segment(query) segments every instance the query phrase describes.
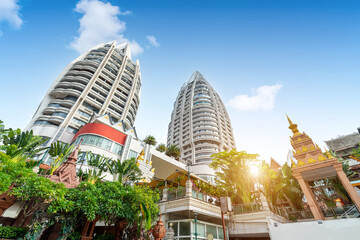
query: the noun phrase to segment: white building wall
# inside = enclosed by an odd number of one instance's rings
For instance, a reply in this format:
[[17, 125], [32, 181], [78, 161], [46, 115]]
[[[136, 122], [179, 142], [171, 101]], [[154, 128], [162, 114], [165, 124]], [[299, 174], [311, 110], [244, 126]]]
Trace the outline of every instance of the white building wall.
[[336, 219], [334, 220], [330, 220], [320, 221], [321, 225], [318, 221], [304, 222], [281, 224], [275, 224], [272, 221], [269, 227], [271, 240], [276, 240], [331, 240], [360, 239], [360, 219]]

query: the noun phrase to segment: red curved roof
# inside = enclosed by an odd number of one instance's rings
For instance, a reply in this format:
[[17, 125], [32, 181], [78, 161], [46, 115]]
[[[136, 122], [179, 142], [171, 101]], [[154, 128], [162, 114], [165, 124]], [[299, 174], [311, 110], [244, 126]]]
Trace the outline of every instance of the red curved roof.
[[114, 141], [122, 145], [124, 145], [126, 140], [127, 135], [111, 127], [104, 124], [98, 123], [89, 123], [85, 125], [75, 134], [75, 135], [72, 141], [76, 139], [79, 135], [86, 134], [94, 134], [102, 136]]

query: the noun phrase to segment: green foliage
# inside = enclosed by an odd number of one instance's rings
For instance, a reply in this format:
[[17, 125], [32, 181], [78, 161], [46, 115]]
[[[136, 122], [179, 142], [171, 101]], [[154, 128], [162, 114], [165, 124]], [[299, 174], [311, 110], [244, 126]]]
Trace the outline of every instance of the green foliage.
[[74, 223], [83, 216], [88, 220], [93, 220], [96, 218], [105, 222], [107, 225], [114, 224], [119, 220], [126, 219], [130, 222], [140, 222], [142, 218], [142, 207], [146, 206], [146, 215], [144, 217], [149, 222], [150, 222], [157, 217], [158, 211], [157, 203], [159, 199], [158, 193], [146, 187], [140, 186], [125, 186], [119, 182], [99, 182], [94, 184], [94, 185], [87, 182], [82, 182], [77, 188], [69, 189], [64, 197], [65, 198], [58, 198], [51, 202], [47, 211], [52, 215], [62, 214], [64, 220], [72, 218]]
[[79, 232], [73, 232], [65, 239], [68, 240], [80, 240], [81, 238], [81, 233]]
[[114, 235], [112, 234], [96, 234], [93, 239], [96, 240], [112, 240], [114, 239]]
[[180, 149], [175, 145], [169, 145], [167, 148], [167, 149], [165, 153], [167, 156], [172, 157], [176, 159], [178, 159], [180, 156]]
[[20, 228], [8, 226], [1, 226], [0, 224], [0, 238], [9, 239], [15, 239], [24, 237], [27, 231], [28, 230], [24, 228]]
[[16, 163], [20, 163], [25, 161], [26, 159], [31, 158], [37, 153], [44, 150], [44, 148], [39, 147], [47, 140], [39, 136], [34, 136], [32, 130], [30, 131], [23, 132], [19, 129], [13, 130], [14, 129], [9, 129], [6, 134], [3, 135], [3, 145], [0, 147], [7, 156], [2, 155], [2, 161], [10, 161]]
[[102, 181], [103, 177], [103, 173], [109, 171], [108, 166], [108, 164], [112, 162], [113, 160], [109, 158], [107, 158], [98, 154], [94, 154], [91, 152], [87, 152], [86, 154], [86, 158], [85, 158], [88, 165], [88, 166], [92, 166], [89, 168], [85, 171], [84, 171], [80, 168], [79, 174], [78, 174], [82, 181], [86, 181], [92, 184], [94, 184], [97, 182]]
[[285, 163], [279, 171], [275, 171], [271, 169], [267, 163], [263, 161], [261, 165], [260, 172], [260, 177], [259, 177], [261, 185], [263, 186], [262, 191], [268, 201], [271, 208], [274, 209], [278, 204], [279, 200], [289, 201], [295, 209], [303, 209], [303, 201], [302, 203], [303, 194], [299, 185], [297, 181], [292, 174], [290, 166]]
[[161, 143], [162, 144], [158, 144], [158, 146], [156, 148], [157, 151], [162, 152], [166, 152], [167, 150], [167, 148], [165, 144]]
[[56, 142], [51, 144], [48, 154], [53, 158], [53, 160], [51, 164], [50, 175], [52, 175], [55, 170], [60, 167], [60, 166], [74, 150], [74, 145], [69, 145], [67, 142], [66, 144], [59, 141]]
[[359, 146], [356, 148], [352, 150], [351, 154], [355, 157], [359, 159], [360, 159], [360, 144], [359, 142]]
[[148, 135], [148, 137], [147, 135], [143, 141], [144, 142], [147, 144], [154, 146], [155, 146], [157, 142], [154, 136], [150, 135]]
[[250, 175], [250, 166], [257, 162], [258, 154], [249, 154], [243, 150], [239, 152], [234, 149], [230, 151], [220, 152], [212, 155], [212, 162], [209, 166], [216, 171], [218, 187], [223, 189], [228, 193], [226, 194], [232, 198], [234, 203], [238, 203], [249, 202], [253, 200], [253, 194], [254, 190], [255, 178]]
[[214, 186], [210, 184], [203, 181], [197, 180], [194, 183], [194, 184], [198, 190], [211, 196], [215, 197], [219, 197], [226, 196], [227, 194], [227, 192], [223, 189], [217, 186]]
[[107, 162], [108, 170], [110, 173], [117, 176], [117, 182], [128, 185], [129, 184], [133, 183], [136, 181], [140, 180], [142, 173], [136, 163], [136, 159], [135, 158], [131, 158], [131, 159], [124, 160], [122, 163], [120, 159], [119, 159], [115, 161], [111, 161]]

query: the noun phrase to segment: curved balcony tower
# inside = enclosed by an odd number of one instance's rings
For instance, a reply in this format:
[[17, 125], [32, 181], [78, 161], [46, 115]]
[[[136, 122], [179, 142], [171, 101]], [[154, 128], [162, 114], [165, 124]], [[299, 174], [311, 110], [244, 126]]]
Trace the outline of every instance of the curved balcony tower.
[[207, 166], [211, 161], [210, 155], [216, 152], [230, 150], [235, 148], [235, 143], [232, 129], [229, 117], [225, 107], [219, 96], [202, 74], [196, 71], [191, 77], [188, 83], [183, 85], [176, 99], [171, 117], [171, 121], [168, 128], [168, 132], [167, 145], [172, 144], [176, 145], [180, 148], [181, 154], [180, 161], [186, 162], [191, 161], [193, 166], [192, 167], [193, 172], [206, 180], [213, 181], [214, 172]]
[[84, 125], [89, 122], [93, 115], [103, 115], [110, 112], [111, 122], [122, 124], [126, 130], [133, 127], [140, 100], [141, 76], [140, 71], [139, 62], [134, 63], [131, 59], [130, 49], [127, 44], [117, 45], [115, 41], [107, 44], [101, 44], [83, 54], [67, 66], [49, 89], [29, 124], [26, 129], [33, 129], [34, 134], [49, 138], [48, 145], [54, 141], [59, 140], [63, 142], [69, 143], [72, 139], [77, 131]]

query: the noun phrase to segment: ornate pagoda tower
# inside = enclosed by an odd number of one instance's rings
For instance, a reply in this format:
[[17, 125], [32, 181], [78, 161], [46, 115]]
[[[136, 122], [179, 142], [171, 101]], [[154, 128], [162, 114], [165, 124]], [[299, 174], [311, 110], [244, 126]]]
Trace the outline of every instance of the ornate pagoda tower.
[[305, 132], [301, 133], [299, 131], [296, 124], [293, 123], [287, 115], [288, 121], [290, 125], [289, 128], [292, 132], [294, 136], [290, 137], [291, 140], [291, 144], [294, 150], [293, 153], [294, 157], [297, 161], [297, 165], [292, 159], [292, 172], [294, 176], [298, 181], [303, 192], [307, 200], [314, 217], [317, 220], [323, 220], [324, 216], [319, 206], [315, 196], [308, 182], [320, 179], [338, 177], [344, 187], [359, 210], [360, 212], [360, 197], [355, 190], [349, 181], [345, 173], [343, 172], [342, 163], [340, 162], [327, 151], [324, 154], [322, 151]]

